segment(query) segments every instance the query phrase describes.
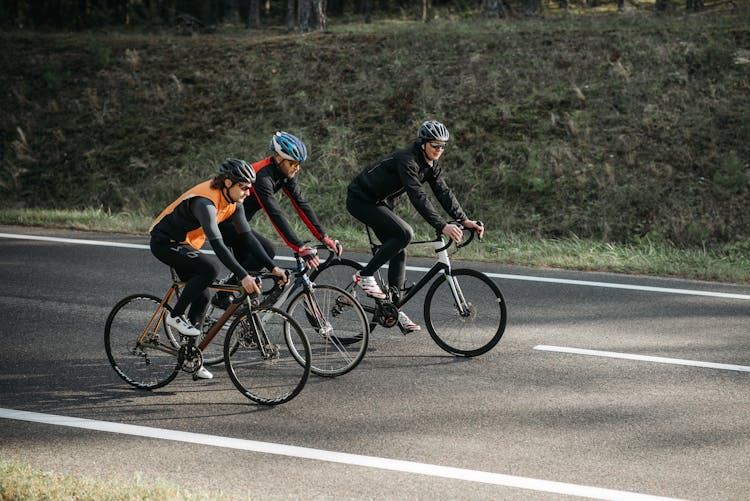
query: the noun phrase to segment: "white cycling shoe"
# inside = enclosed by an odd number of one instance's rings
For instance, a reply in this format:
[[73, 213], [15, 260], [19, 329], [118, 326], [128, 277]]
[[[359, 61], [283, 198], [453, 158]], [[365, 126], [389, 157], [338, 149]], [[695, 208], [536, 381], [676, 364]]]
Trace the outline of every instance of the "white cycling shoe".
[[412, 321], [404, 312], [399, 311], [398, 317], [398, 321], [401, 327], [404, 332], [409, 333], [415, 332], [421, 330], [421, 326]]
[[367, 296], [381, 300], [386, 299], [386, 294], [382, 290], [376, 281], [373, 276], [361, 276], [358, 271], [352, 278], [355, 284], [356, 284], [364, 291]]
[[206, 369], [205, 367], [201, 366], [199, 370], [195, 373], [195, 377], [199, 379], [211, 379], [213, 378], [213, 374]]
[[166, 316], [166, 321], [167, 325], [177, 330], [181, 334], [185, 336], [195, 337], [200, 335], [201, 331], [195, 327], [183, 316], [172, 316], [171, 314]]

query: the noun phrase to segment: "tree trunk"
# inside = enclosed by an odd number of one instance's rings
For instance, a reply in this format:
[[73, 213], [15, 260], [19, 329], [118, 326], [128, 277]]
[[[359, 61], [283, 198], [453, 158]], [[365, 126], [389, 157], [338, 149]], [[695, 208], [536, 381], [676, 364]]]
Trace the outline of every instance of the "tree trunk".
[[311, 31], [325, 31], [327, 27], [327, 18], [326, 14], [327, 6], [327, 0], [312, 0], [312, 17], [311, 28], [310, 26]]
[[324, 31], [327, 25], [326, 10], [326, 0], [299, 0], [298, 11], [298, 21], [299, 31], [303, 33], [314, 31]]
[[372, 0], [363, 0], [362, 5], [363, 12], [364, 16], [364, 22], [367, 24], [372, 23]]
[[295, 0], [287, 0], [287, 13], [286, 17], [287, 31], [290, 32], [294, 31], [295, 25], [295, 4], [296, 4]]
[[301, 33], [307, 33], [310, 29], [310, 20], [312, 7], [311, 0], [299, 0], [298, 5], [298, 28]]
[[248, 13], [246, 21], [246, 27], [249, 29], [258, 29], [260, 26], [260, 0], [248, 0]]
[[430, 12], [431, 6], [431, 0], [421, 0], [421, 3], [420, 18], [422, 22], [427, 22], [429, 19]]
[[160, 12], [162, 20], [168, 25], [174, 24], [176, 12], [176, 0], [162, 0], [160, 8]]

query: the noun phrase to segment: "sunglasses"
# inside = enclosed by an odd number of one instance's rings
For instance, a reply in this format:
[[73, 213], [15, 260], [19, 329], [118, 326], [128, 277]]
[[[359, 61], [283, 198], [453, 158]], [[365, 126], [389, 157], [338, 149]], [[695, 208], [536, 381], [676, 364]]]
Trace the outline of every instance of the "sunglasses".
[[251, 184], [245, 185], [239, 185], [238, 183], [238, 187], [243, 191], [247, 191], [248, 192], [252, 190], [252, 186]]
[[438, 150], [443, 150], [446, 148], [446, 144], [434, 143], [429, 143], [432, 148]]
[[291, 170], [294, 170], [300, 167], [300, 162], [293, 161], [289, 160], [287, 160], [289, 166]]

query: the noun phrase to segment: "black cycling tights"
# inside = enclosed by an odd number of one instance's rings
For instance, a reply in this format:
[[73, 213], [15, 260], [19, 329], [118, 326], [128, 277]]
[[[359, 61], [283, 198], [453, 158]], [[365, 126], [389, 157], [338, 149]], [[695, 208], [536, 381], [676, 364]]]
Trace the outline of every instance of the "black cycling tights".
[[173, 316], [183, 315], [189, 305], [188, 320], [194, 324], [199, 320], [212, 295], [207, 288], [218, 276], [220, 269], [217, 263], [206, 255], [188, 245], [157, 241], [152, 238], [150, 245], [153, 255], [161, 261], [175, 269], [180, 279], [186, 283], [173, 309]]
[[412, 227], [392, 211], [389, 207], [364, 200], [350, 193], [347, 198], [347, 209], [354, 217], [372, 229], [382, 244], [369, 263], [359, 272], [363, 276], [371, 276], [388, 261], [389, 263], [388, 280], [390, 289], [402, 290], [405, 279], [405, 266], [406, 254], [404, 249], [411, 241], [414, 235]]

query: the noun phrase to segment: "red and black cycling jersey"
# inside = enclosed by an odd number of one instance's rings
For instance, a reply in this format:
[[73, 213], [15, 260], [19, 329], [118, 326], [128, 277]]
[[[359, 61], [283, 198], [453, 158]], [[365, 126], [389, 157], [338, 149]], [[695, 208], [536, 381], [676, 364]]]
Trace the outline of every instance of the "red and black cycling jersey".
[[445, 211], [456, 220], [468, 219], [452, 191], [444, 181], [439, 161], [435, 160], [430, 166], [424, 157], [421, 143], [416, 142], [410, 146], [396, 151], [378, 160], [364, 168], [349, 185], [349, 192], [360, 199], [377, 204], [384, 204], [393, 208], [398, 197], [405, 192], [421, 216], [439, 232], [447, 224], [433, 206], [422, 186], [425, 182], [429, 184], [436, 198]]
[[288, 179], [282, 172], [272, 156], [252, 164], [256, 172], [256, 179], [253, 185], [253, 193], [244, 200], [245, 215], [249, 221], [261, 208], [265, 211], [275, 229], [284, 241], [294, 252], [298, 252], [303, 243], [297, 236], [288, 222], [275, 196], [276, 192], [282, 190], [291, 202], [298, 215], [316, 239], [321, 240], [325, 236], [325, 232], [311, 206], [304, 198], [295, 178]]

